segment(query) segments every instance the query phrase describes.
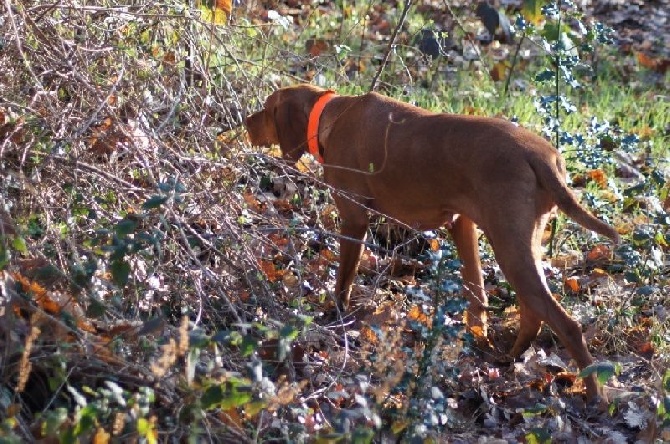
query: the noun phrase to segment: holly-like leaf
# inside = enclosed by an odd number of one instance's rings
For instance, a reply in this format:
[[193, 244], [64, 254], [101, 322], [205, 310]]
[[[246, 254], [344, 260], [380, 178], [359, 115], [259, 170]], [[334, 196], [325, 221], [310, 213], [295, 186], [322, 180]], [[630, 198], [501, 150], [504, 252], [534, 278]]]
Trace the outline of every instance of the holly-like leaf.
[[611, 377], [620, 373], [621, 369], [621, 365], [617, 363], [613, 363], [609, 361], [603, 361], [605, 362], [600, 362], [590, 365], [585, 368], [579, 373], [579, 377], [584, 378], [595, 374], [599, 384], [604, 385]]
[[136, 228], [138, 224], [135, 220], [124, 218], [116, 224], [114, 229], [118, 237], [123, 237], [129, 234], [133, 233]]
[[166, 196], [155, 195], [150, 198], [144, 202], [142, 206], [144, 210], [145, 209], [151, 209], [160, 207], [161, 205], [167, 201], [168, 197]]
[[127, 284], [130, 272], [130, 265], [125, 260], [121, 259], [112, 261], [111, 266], [112, 281], [119, 287], [123, 287]]
[[555, 72], [552, 70], [548, 69], [539, 73], [535, 76], [535, 80], [538, 82], [544, 82], [553, 80], [555, 77]]
[[89, 300], [89, 304], [86, 310], [86, 316], [93, 318], [101, 318], [106, 312], [106, 305], [96, 298], [92, 297]]

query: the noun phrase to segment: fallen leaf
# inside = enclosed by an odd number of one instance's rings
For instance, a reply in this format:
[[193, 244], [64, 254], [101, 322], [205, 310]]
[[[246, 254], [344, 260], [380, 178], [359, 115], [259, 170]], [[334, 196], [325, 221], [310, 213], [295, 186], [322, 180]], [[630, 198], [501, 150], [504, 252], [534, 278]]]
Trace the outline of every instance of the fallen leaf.
[[105, 429], [101, 427], [99, 427], [93, 437], [92, 442], [94, 444], [106, 444], [110, 441], [111, 437], [111, 435], [105, 431]]
[[495, 81], [501, 81], [507, 78], [507, 74], [511, 66], [509, 62], [504, 60], [498, 62], [494, 64], [490, 71], [491, 78]]
[[261, 258], [258, 262], [260, 268], [266, 276], [269, 282], [275, 282], [279, 280], [285, 274], [286, 270], [282, 269], [278, 269], [274, 262], [267, 260], [262, 260]]
[[413, 305], [408, 312], [407, 315], [408, 320], [412, 321], [416, 321], [424, 325], [429, 326], [432, 324], [431, 319], [428, 315], [424, 313], [419, 305]]
[[642, 52], [636, 52], [636, 58], [639, 64], [644, 67], [659, 73], [663, 74], [667, 71], [670, 66], [670, 59], [662, 58], [655, 58]]
[[327, 40], [323, 39], [308, 39], [305, 44], [305, 49], [312, 57], [316, 57], [320, 55], [325, 52], [329, 51], [331, 47], [331, 43]]
[[243, 420], [237, 409], [232, 408], [220, 412], [219, 417], [221, 419], [222, 423], [233, 428], [240, 430], [243, 428]]
[[594, 262], [599, 261], [606, 260], [611, 258], [611, 252], [610, 248], [606, 245], [602, 244], [598, 244], [593, 247], [588, 253], [586, 259], [589, 261]]
[[364, 325], [360, 330], [360, 337], [363, 342], [368, 344], [375, 345], [379, 343], [379, 339], [376, 333], [368, 326]]
[[580, 285], [579, 278], [575, 276], [572, 276], [565, 279], [565, 286], [574, 292], [578, 292], [579, 291], [581, 287]]
[[[472, 326], [469, 331], [475, 338], [480, 339], [487, 338], [485, 337], [483, 328], [480, 326]], [[466, 311], [463, 316], [467, 319], [467, 317], [468, 313]]]
[[603, 188], [607, 188], [607, 177], [604, 171], [600, 169], [596, 169], [588, 172], [587, 174], [590, 180], [596, 183], [599, 187]]

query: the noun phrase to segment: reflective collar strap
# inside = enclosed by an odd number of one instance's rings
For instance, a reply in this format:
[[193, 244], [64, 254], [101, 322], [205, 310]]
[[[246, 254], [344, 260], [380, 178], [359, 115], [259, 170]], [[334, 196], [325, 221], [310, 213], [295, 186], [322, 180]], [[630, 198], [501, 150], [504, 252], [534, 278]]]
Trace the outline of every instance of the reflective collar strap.
[[320, 153], [318, 137], [319, 124], [321, 115], [327, 103], [337, 95], [334, 92], [329, 90], [323, 93], [316, 102], [309, 115], [307, 130], [308, 151], [320, 163], [324, 163], [324, 160]]

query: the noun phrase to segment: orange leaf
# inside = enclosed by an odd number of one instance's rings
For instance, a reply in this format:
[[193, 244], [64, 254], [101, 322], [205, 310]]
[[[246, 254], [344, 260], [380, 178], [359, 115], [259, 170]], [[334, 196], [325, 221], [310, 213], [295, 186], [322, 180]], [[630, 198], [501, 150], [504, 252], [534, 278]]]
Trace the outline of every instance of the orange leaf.
[[316, 57], [329, 50], [331, 45], [327, 40], [321, 39], [307, 39], [305, 46], [306, 51], [313, 57]]
[[243, 197], [245, 202], [250, 209], [254, 211], [259, 212], [261, 211], [261, 204], [253, 193], [252, 193], [248, 191], [244, 193]]
[[[482, 327], [474, 325], [470, 327], [470, 332], [475, 338], [480, 339], [486, 338]], [[464, 317], [467, 321], [467, 317], [468, 313], [466, 311], [464, 314]]]
[[647, 341], [639, 345], [637, 351], [640, 355], [650, 357], [654, 355], [655, 349], [654, 345], [650, 342]]
[[375, 345], [379, 342], [379, 338], [378, 337], [372, 329], [368, 326], [364, 325], [361, 329], [360, 332], [360, 336], [363, 342], [369, 344]]
[[337, 256], [333, 251], [326, 249], [320, 251], [320, 256], [322, 257], [325, 262], [325, 264], [329, 264], [336, 261], [337, 257]]
[[641, 52], [637, 52], [636, 55], [637, 60], [640, 65], [646, 68], [663, 74], [667, 71], [670, 66], [670, 59], [659, 58], [655, 58], [646, 54]]
[[287, 212], [292, 210], [296, 207], [287, 199], [278, 199], [273, 202], [273, 206], [278, 210], [283, 212]]
[[202, 16], [203, 20], [208, 21], [216, 25], [224, 25], [227, 23], [227, 19], [232, 11], [232, 0], [198, 0], [196, 4], [202, 12]]
[[281, 234], [275, 233], [273, 233], [269, 235], [269, 240], [277, 247], [283, 247], [288, 245], [289, 241], [289, 239]]
[[575, 276], [570, 276], [572, 277], [568, 277], [565, 281], [565, 284], [570, 290], [574, 292], [578, 292], [579, 291], [581, 286], [579, 280], [579, 278]]
[[216, 8], [217, 9], [223, 11], [227, 14], [229, 15], [232, 11], [232, 1], [230, 0], [215, 0]]
[[53, 315], [59, 315], [61, 311], [61, 307], [54, 299], [50, 297], [47, 290], [37, 283], [32, 281], [17, 273], [12, 273], [12, 277], [19, 282], [24, 292], [32, 295], [38, 306], [46, 312]]
[[236, 408], [233, 408], [220, 412], [220, 418], [223, 423], [231, 427], [238, 429], [242, 429], [243, 421], [239, 413]]
[[418, 305], [412, 306], [407, 314], [407, 318], [411, 321], [416, 321], [422, 324], [427, 325], [431, 325], [431, 320], [422, 310]]
[[598, 184], [601, 188], [606, 188], [607, 186], [607, 177], [604, 171], [600, 169], [595, 169], [597, 170], [592, 170], [587, 173], [589, 178], [594, 182]]
[[281, 278], [285, 274], [285, 270], [277, 269], [275, 265], [272, 261], [264, 260], [259, 260], [259, 265], [264, 274], [265, 274], [270, 282], [275, 282]]
[[93, 444], [106, 444], [110, 441], [111, 435], [104, 430], [105, 429], [101, 427], [99, 428], [98, 428], [92, 440]]
[[94, 325], [87, 320], [83, 318], [79, 318], [77, 321], [77, 327], [81, 330], [94, 334], [98, 332]]
[[656, 130], [647, 125], [643, 126], [635, 129], [634, 130], [633, 132], [643, 139], [650, 139], [656, 132]]
[[611, 258], [611, 252], [609, 247], [603, 244], [598, 244], [593, 247], [587, 254], [587, 260], [592, 262], [604, 260]]

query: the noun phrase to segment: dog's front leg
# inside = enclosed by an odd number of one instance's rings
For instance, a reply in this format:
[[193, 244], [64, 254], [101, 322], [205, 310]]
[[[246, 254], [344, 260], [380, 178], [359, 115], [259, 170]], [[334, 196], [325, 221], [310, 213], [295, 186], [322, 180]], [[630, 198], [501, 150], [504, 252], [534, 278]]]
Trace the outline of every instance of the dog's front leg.
[[461, 271], [463, 283], [464, 294], [469, 304], [467, 309], [466, 324], [471, 331], [476, 334], [487, 335], [487, 317], [488, 299], [484, 287], [478, 244], [478, 239], [475, 223], [464, 215], [459, 215], [449, 230], [457, 248], [459, 257], [463, 265]]
[[350, 300], [351, 286], [357, 273], [358, 267], [363, 249], [363, 242], [365, 238], [369, 222], [367, 211], [359, 204], [343, 198], [334, 198], [340, 214], [341, 224], [341, 233], [343, 237], [340, 242], [340, 263], [337, 272], [335, 291], [339, 308], [344, 310], [348, 308]]

